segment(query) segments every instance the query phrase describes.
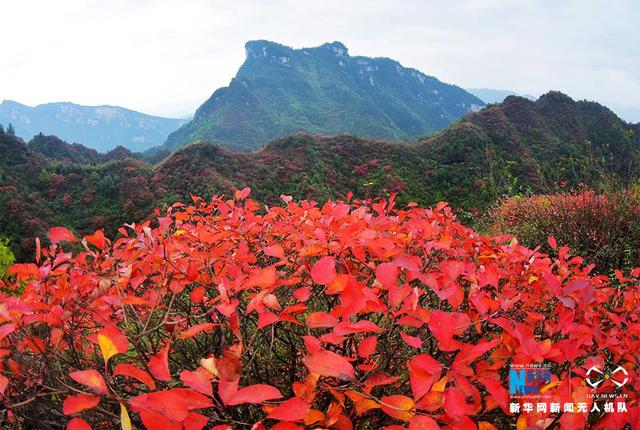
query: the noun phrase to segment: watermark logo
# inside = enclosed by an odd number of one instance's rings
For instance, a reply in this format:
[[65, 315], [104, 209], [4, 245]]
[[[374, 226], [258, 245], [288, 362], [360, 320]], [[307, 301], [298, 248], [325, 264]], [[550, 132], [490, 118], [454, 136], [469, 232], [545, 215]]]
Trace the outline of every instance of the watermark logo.
[[606, 381], [610, 381], [619, 388], [623, 387], [628, 381], [628, 372], [623, 367], [619, 366], [610, 372], [605, 369], [601, 369], [597, 366], [593, 366], [587, 370], [585, 380], [593, 388], [597, 388], [598, 386]]
[[548, 368], [532, 366], [525, 366], [517, 368], [512, 367], [509, 372], [509, 391], [512, 396], [535, 396], [541, 394], [541, 388], [550, 383], [551, 381], [551, 373]]

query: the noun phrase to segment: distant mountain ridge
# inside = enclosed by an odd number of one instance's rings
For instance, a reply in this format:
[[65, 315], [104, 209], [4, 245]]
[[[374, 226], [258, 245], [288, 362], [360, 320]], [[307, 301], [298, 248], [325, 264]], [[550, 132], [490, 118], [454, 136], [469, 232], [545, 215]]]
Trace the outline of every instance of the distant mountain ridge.
[[194, 118], [169, 136], [162, 148], [173, 150], [197, 140], [217, 141], [234, 150], [254, 150], [272, 139], [300, 131], [325, 135], [333, 135], [341, 133], [354, 134], [365, 138], [410, 141], [446, 127], [466, 113], [479, 110], [485, 103], [460, 87], [444, 83], [415, 69], [404, 67], [393, 59], [350, 56], [347, 47], [340, 42], [326, 43], [318, 47], [295, 49], [269, 41], [258, 40], [245, 43], [246, 60], [228, 86], [219, 89], [196, 111]]
[[9, 100], [4, 100], [0, 105], [0, 124], [6, 126], [10, 123], [14, 126], [17, 135], [27, 140], [40, 133], [57, 136], [69, 142], [80, 143], [101, 152], [106, 152], [120, 145], [132, 151], [140, 152], [161, 144], [169, 134], [186, 121], [183, 120], [153, 116], [116, 106], [84, 106], [66, 102], [41, 104], [33, 107]]
[[511, 96], [520, 96], [535, 101], [536, 97], [529, 95], [521, 95], [514, 91], [509, 90], [505, 90], [484, 88], [466, 88], [467, 91], [479, 98], [488, 104], [495, 103], [502, 103], [506, 97]]

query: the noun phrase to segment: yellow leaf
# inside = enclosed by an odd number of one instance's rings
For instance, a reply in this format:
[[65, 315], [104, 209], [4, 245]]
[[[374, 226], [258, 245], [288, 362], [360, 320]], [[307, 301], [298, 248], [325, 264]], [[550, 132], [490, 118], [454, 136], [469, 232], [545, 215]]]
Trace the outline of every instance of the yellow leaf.
[[547, 391], [560, 385], [561, 383], [561, 381], [553, 381], [555, 382], [551, 382], [540, 389], [541, 394], [542, 393]]
[[445, 389], [447, 384], [448, 378], [446, 374], [444, 377], [443, 377], [437, 382], [433, 385], [431, 391], [440, 392], [444, 392]]
[[127, 410], [124, 404], [120, 403], [120, 407], [121, 411], [120, 415], [121, 419], [121, 424], [122, 430], [132, 430], [132, 426], [130, 418]]
[[98, 334], [98, 343], [105, 361], [106, 363], [113, 356], [117, 354], [118, 350], [116, 346], [112, 340], [108, 337], [102, 334]]
[[516, 430], [526, 430], [527, 428], [527, 420], [525, 415], [523, 414], [521, 414], [518, 418], [516, 424]]
[[201, 358], [200, 361], [200, 365], [205, 369], [211, 373], [214, 377], [217, 377], [219, 373], [217, 368], [216, 365], [216, 361], [215, 357], [211, 356], [212, 357], [205, 358]]
[[187, 233], [185, 230], [179, 229], [180, 230], [176, 230], [174, 234], [176, 236], [180, 236]]

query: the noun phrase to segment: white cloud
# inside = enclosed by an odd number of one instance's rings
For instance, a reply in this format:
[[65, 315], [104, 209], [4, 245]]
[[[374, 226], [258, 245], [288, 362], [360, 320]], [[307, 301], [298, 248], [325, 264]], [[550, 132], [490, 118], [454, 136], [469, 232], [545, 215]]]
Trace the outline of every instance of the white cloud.
[[296, 47], [316, 45], [338, 39], [347, 45], [352, 55], [387, 56], [446, 81], [466, 87], [504, 88], [535, 95], [556, 88], [576, 98], [593, 99], [619, 109], [640, 107], [640, 9], [633, 0], [612, 2], [594, 1], [524, 1], [496, 0], [432, 1], [329, 0], [320, 2], [281, 0], [272, 1], [142, 0], [136, 1], [64, 0], [24, 0], [3, 3], [3, 23], [0, 27], [0, 96], [29, 104], [65, 100], [86, 104], [116, 104], [156, 114], [181, 115], [193, 110], [219, 86], [227, 85], [244, 59], [243, 44], [250, 39], [264, 38]]

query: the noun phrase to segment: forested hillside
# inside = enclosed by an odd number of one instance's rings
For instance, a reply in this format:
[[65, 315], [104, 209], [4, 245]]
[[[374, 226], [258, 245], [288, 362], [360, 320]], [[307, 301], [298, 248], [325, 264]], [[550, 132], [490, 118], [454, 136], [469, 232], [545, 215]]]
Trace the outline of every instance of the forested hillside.
[[200, 142], [180, 149], [155, 166], [122, 151], [96, 158], [92, 153], [49, 137], [39, 137], [28, 144], [4, 132], [0, 136], [0, 164], [2, 221], [0, 235], [11, 238], [11, 245], [19, 258], [30, 257], [36, 235], [42, 235], [51, 225], [65, 225], [83, 233], [104, 226], [111, 234], [124, 222], [141, 218], [163, 204], [188, 199], [193, 193], [204, 197], [250, 187], [254, 196], [266, 203], [276, 202], [281, 194], [321, 201], [344, 197], [350, 191], [360, 198], [397, 193], [399, 203], [415, 201], [427, 206], [441, 200], [449, 201], [462, 217], [468, 219], [475, 213], [482, 213], [501, 196], [539, 192], [582, 184], [597, 186], [604, 183], [629, 183], [640, 174], [640, 126], [625, 123], [603, 106], [590, 102], [577, 102], [560, 93], [551, 92], [534, 102], [521, 97], [508, 97], [504, 102], [467, 116], [439, 134], [425, 140], [411, 143], [372, 141], [346, 135], [327, 137], [299, 134], [269, 142], [259, 152], [234, 152], [212, 143]]

